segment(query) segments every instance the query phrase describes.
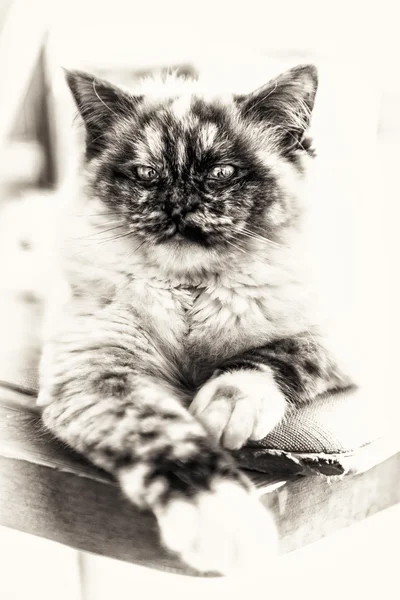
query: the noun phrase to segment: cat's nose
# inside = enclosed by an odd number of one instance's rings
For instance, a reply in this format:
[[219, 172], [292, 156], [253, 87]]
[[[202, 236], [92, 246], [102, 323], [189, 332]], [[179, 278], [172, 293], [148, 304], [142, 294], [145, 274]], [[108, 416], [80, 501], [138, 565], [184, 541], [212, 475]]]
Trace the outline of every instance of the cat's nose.
[[170, 215], [173, 220], [179, 220], [184, 213], [183, 208], [180, 206], [179, 206], [172, 208], [172, 210], [170, 211]]
[[188, 213], [195, 211], [199, 204], [197, 200], [190, 199], [184, 203], [175, 203], [165, 202], [163, 205], [163, 209], [174, 221], [178, 221]]
[[182, 215], [184, 211], [182, 206], [177, 204], [166, 201], [162, 206], [162, 209], [167, 215], [171, 217], [175, 220], [180, 218]]

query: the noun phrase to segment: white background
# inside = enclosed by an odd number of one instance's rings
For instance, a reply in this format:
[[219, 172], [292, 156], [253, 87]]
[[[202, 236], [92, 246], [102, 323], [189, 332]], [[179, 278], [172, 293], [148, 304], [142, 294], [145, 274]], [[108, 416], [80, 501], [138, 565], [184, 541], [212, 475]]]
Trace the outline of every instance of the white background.
[[[321, 169], [313, 200], [319, 220], [314, 232], [320, 240], [319, 265], [323, 294], [337, 312], [331, 323], [341, 338], [347, 337], [357, 343], [359, 362], [375, 375], [384, 390], [383, 380], [397, 379], [399, 321], [398, 317], [399, 199], [399, 150], [398, 146], [400, 91], [397, 2], [359, 1], [334, 2], [312, 1], [263, 2], [171, 1], [73, 0], [49, 3], [48, 16], [57, 61], [68, 67], [130, 65], [134, 67], [169, 64], [194, 59], [216, 77], [234, 77], [240, 72], [241, 82], [264, 77], [262, 60], [256, 65], [249, 56], [261, 54], [271, 59], [303, 62], [311, 57], [321, 65], [321, 88], [316, 127]], [[94, 557], [85, 559], [86, 589], [85, 600], [124, 599], [140, 595], [144, 597], [215, 597], [225, 592], [234, 598], [250, 594], [305, 598], [335, 597], [394, 598], [398, 589], [398, 557], [399, 509], [392, 509], [323, 542], [284, 558], [273, 576], [266, 569], [259, 582], [240, 586], [226, 582], [188, 580]], [[0, 597], [9, 600], [62, 598], [76, 600], [80, 593], [78, 556], [74, 551], [18, 533], [0, 530], [1, 558]], [[392, 398], [399, 394], [394, 386]]]

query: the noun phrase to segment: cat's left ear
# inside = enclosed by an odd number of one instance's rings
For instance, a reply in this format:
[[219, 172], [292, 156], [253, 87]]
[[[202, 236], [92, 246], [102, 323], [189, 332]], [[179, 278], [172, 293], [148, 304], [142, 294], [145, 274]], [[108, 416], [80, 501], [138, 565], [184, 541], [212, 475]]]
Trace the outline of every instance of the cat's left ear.
[[142, 101], [142, 97], [132, 95], [106, 81], [84, 72], [76, 71], [66, 71], [66, 79], [86, 128], [86, 138], [88, 154], [94, 154], [101, 149], [104, 138], [103, 134], [119, 119], [126, 118], [135, 114], [138, 104]]
[[312, 65], [300, 65], [284, 73], [249, 95], [235, 97], [235, 100], [244, 118], [263, 123], [268, 126], [275, 141], [283, 152], [287, 153], [301, 147], [301, 142], [306, 131], [309, 127], [318, 84], [318, 77], [316, 68]]

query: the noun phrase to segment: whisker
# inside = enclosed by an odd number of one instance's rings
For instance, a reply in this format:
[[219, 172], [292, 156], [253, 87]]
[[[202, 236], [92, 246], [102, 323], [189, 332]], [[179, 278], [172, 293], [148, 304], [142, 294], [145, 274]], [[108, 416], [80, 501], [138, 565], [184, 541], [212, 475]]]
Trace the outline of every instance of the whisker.
[[282, 245], [273, 241], [263, 237], [245, 228], [241, 229], [233, 229], [236, 233], [244, 235], [244, 236], [261, 242], [269, 246], [278, 248], [282, 248]]
[[248, 232], [241, 232], [243, 236], [258, 242], [260, 242], [265, 245], [271, 248], [281, 248], [282, 246], [264, 238], [260, 236], [251, 236], [253, 235], [246, 233]]
[[255, 236], [256, 238], [261, 240], [273, 246], [281, 247], [283, 245], [281, 244], [261, 235], [262, 234], [260, 234], [245, 227], [241, 230], [246, 234]]
[[253, 252], [249, 252], [240, 246], [236, 244], [235, 244], [229, 240], [225, 240], [226, 242], [237, 249], [250, 258], [261, 262], [264, 263], [266, 262], [267, 258], [266, 256], [260, 256], [257, 254]]
[[114, 226], [109, 228], [105, 230], [100, 231], [90, 234], [86, 235], [88, 236], [83, 236], [74, 238], [70, 238], [69, 241], [86, 239], [103, 234], [116, 229], [123, 227], [125, 227], [125, 225], [121, 224], [120, 225]]
[[235, 244], [229, 240], [225, 240], [228, 244], [235, 248], [244, 254], [250, 257], [251, 258], [255, 258], [259, 260], [261, 260], [260, 258], [253, 254], [251, 254], [239, 246]]
[[104, 240], [95, 241], [93, 245], [105, 243], [110, 241], [114, 241], [120, 239], [133, 235], [132, 232], [128, 232], [124, 234], [111, 237]]
[[134, 254], [142, 247], [146, 240], [144, 240], [130, 253], [129, 254], [122, 262], [122, 264], [125, 264], [127, 260], [133, 256], [133, 254]]
[[73, 256], [78, 256], [80, 253], [86, 249], [90, 249], [97, 245], [106, 243], [108, 242], [117, 240], [122, 239], [126, 237], [133, 236], [132, 232], [127, 232], [127, 233], [102, 240], [99, 240], [87, 245], [80, 247], [78, 251], [71, 256], [75, 257]]
[[80, 214], [78, 213], [65, 213], [69, 216], [76, 217], [90, 217], [105, 216], [114, 215], [118, 217], [122, 216], [118, 213], [114, 211], [110, 212], [109, 212], [89, 213], [91, 214], [85, 213]]

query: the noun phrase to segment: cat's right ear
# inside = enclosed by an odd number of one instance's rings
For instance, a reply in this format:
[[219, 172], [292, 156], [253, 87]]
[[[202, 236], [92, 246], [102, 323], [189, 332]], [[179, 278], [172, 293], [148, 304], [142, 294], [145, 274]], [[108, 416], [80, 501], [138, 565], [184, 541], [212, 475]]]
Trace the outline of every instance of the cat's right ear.
[[299, 65], [280, 75], [249, 95], [236, 97], [236, 101], [243, 117], [264, 124], [269, 127], [271, 135], [280, 151], [287, 155], [299, 148], [303, 148], [302, 142], [305, 134], [310, 124], [311, 117], [318, 85], [318, 77], [316, 68], [312, 65]]
[[86, 137], [87, 149], [91, 155], [101, 150], [104, 134], [116, 121], [133, 115], [142, 99], [142, 97], [131, 95], [110, 83], [84, 72], [65, 70], [66, 79], [86, 128]]

